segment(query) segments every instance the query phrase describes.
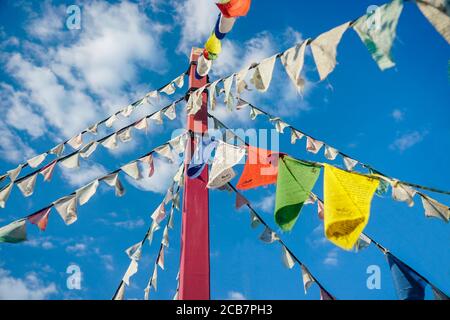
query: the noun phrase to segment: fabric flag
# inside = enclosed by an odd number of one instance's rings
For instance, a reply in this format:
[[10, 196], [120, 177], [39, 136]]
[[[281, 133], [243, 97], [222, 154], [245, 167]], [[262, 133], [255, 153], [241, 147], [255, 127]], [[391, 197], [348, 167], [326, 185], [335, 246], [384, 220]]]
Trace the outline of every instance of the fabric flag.
[[157, 264], [163, 271], [164, 269], [164, 246], [161, 246], [158, 257]]
[[250, 212], [251, 228], [254, 229], [258, 227], [261, 223], [260, 219], [257, 216], [253, 210], [251, 208]]
[[258, 91], [262, 92], [266, 92], [270, 85], [272, 78], [274, 68], [277, 56], [275, 55], [270, 58], [261, 61], [259, 65], [255, 69], [255, 71], [251, 81]]
[[250, 107], [250, 116], [252, 120], [255, 120], [256, 119], [258, 115], [262, 115], [265, 114], [261, 111], [253, 107]]
[[390, 181], [379, 172], [374, 169], [369, 167], [368, 169], [370, 173], [371, 174], [380, 178], [380, 183], [378, 188], [376, 192], [377, 196], [383, 197], [388, 191], [390, 183]]
[[186, 134], [182, 134], [168, 141], [169, 145], [172, 147], [173, 151], [177, 153], [177, 154], [181, 154], [185, 152], [186, 144], [187, 140], [187, 136]]
[[182, 88], [184, 85], [184, 78], [185, 74], [184, 73], [182, 74], [172, 81], [176, 84], [176, 85], [178, 88]]
[[304, 136], [304, 134], [300, 132], [297, 130], [296, 130], [291, 127], [291, 144], [295, 144], [297, 140], [299, 140], [303, 138]]
[[204, 77], [210, 72], [212, 65], [213, 61], [208, 59], [202, 54], [198, 59], [197, 64], [196, 73], [197, 73], [199, 77]]
[[236, 175], [232, 167], [238, 164], [242, 159], [245, 155], [245, 148], [237, 146], [231, 145], [222, 141], [219, 141], [211, 168], [210, 175], [208, 183], [208, 188], [218, 188], [230, 181]]
[[222, 46], [221, 42], [216, 36], [214, 32], [210, 35], [210, 36], [205, 44], [205, 49], [208, 53], [208, 57], [207, 58], [211, 60], [215, 60], [222, 50]]
[[386, 255], [389, 265], [393, 279], [394, 284], [399, 300], [424, 300], [425, 296], [425, 289], [426, 283], [424, 279], [417, 273], [394, 256], [387, 251]]
[[392, 198], [397, 201], [402, 202], [406, 202], [410, 208], [414, 206], [414, 201], [413, 199], [417, 192], [412, 188], [406, 185], [402, 184], [398, 181], [397, 180], [393, 180], [391, 181], [392, 193]]
[[282, 259], [283, 263], [288, 269], [292, 269], [294, 267], [295, 263], [295, 261], [291, 254], [289, 252], [283, 244], [282, 247]]
[[370, 212], [371, 201], [380, 181], [369, 177], [347, 172], [324, 163], [325, 170], [324, 181], [324, 217], [325, 235], [331, 242], [344, 249], [351, 250], [356, 243], [361, 233], [367, 224], [369, 218]]
[[164, 93], [168, 95], [171, 95], [175, 93], [176, 89], [173, 83], [171, 83], [167, 85], [160, 90], [160, 92]]
[[16, 179], [19, 175], [23, 167], [22, 163], [15, 168], [16, 169], [8, 170], [7, 173], [11, 181], [12, 182], [16, 180]]
[[168, 119], [172, 121], [176, 119], [176, 105], [177, 104], [173, 103], [164, 111], [164, 114]]
[[133, 104], [132, 106], [131, 104], [129, 105], [120, 111], [121, 115], [128, 118], [133, 112], [134, 110]]
[[354, 167], [358, 164], [358, 161], [344, 156], [343, 159], [344, 164], [347, 170], [349, 171], [353, 171]]
[[70, 169], [78, 168], [79, 166], [79, 153], [77, 152], [60, 161], [61, 166]]
[[139, 261], [142, 255], [142, 242], [139, 242], [130, 247], [125, 251], [129, 258], [133, 260]]
[[32, 158], [26, 161], [31, 168], [35, 168], [39, 166], [45, 159], [47, 155], [47, 153], [43, 153], [39, 155]]
[[52, 207], [51, 206], [49, 207], [44, 209], [28, 217], [27, 220], [31, 223], [37, 226], [41, 231], [45, 231], [48, 223], [48, 218]]
[[57, 160], [54, 160], [48, 164], [39, 171], [39, 173], [41, 173], [43, 175], [44, 181], [50, 181], [52, 177], [53, 172], [57, 162]]
[[94, 194], [95, 194], [99, 184], [99, 180], [96, 180], [77, 190], [76, 191], [76, 198], [78, 199], [79, 203], [81, 206], [87, 203]]
[[86, 131], [94, 135], [96, 135], [98, 132], [98, 123], [95, 124], [87, 128]]
[[236, 20], [236, 18], [232, 17], [229, 18], [224, 16], [223, 14], [219, 14], [215, 27], [215, 30], [214, 30], [216, 37], [220, 40], [224, 39], [225, 37], [232, 29]]
[[149, 119], [154, 120], [158, 125], [162, 125], [163, 123], [162, 113], [163, 112], [159, 111], [155, 113], [149, 117]]
[[325, 146], [324, 156], [329, 160], [335, 160], [339, 152], [338, 150], [329, 146]]
[[318, 216], [320, 220], [324, 220], [324, 204], [323, 202], [318, 200], [317, 202]]
[[148, 127], [147, 117], [145, 117], [135, 123], [134, 126], [135, 129], [140, 130], [145, 130], [147, 133]]
[[82, 139], [82, 135], [80, 132], [78, 135], [73, 137], [67, 141], [67, 145], [68, 143], [73, 149], [77, 150], [81, 147], [83, 143]]
[[290, 231], [294, 226], [305, 201], [309, 198], [310, 193], [316, 182], [320, 173], [320, 167], [313, 165], [285, 156], [279, 162], [277, 185], [276, 191], [275, 214], [275, 222], [285, 231]]
[[141, 179], [141, 175], [137, 161], [133, 161], [133, 162], [127, 164], [119, 168], [121, 169], [121, 170], [134, 179], [137, 180]]
[[180, 210], [180, 193], [178, 192], [176, 193], [175, 194], [173, 198], [172, 203], [175, 209]]
[[432, 217], [440, 219], [446, 222], [449, 222], [450, 216], [450, 208], [427, 196], [423, 195], [421, 195], [423, 207], [424, 207], [426, 217]]
[[224, 16], [228, 18], [235, 17], [246, 16], [250, 8], [251, 4], [251, 0], [219, 0], [217, 4], [216, 4]]
[[117, 116], [114, 113], [111, 117], [106, 120], [105, 125], [106, 127], [111, 128], [113, 126], [114, 122], [118, 120]]
[[204, 138], [198, 139], [196, 144], [196, 148], [188, 167], [187, 172], [187, 176], [192, 179], [196, 179], [200, 176], [208, 162], [211, 157], [212, 153], [217, 145], [217, 141], [215, 141], [213, 137], [212, 139], [202, 137]]
[[277, 132], [282, 134], [283, 133], [285, 128], [290, 127], [287, 123], [283, 122], [280, 118], [276, 117], [277, 118], [272, 118], [271, 117], [270, 122], [274, 124], [275, 127]]
[[249, 72], [249, 68], [248, 67], [243, 69], [237, 73], [235, 78], [236, 80], [236, 87], [238, 95], [239, 95], [244, 92], [244, 91], [249, 89], [248, 86], [248, 85], [245, 80]]
[[242, 195], [238, 192], [236, 192], [236, 195], [235, 208], [238, 209], [242, 208], [245, 205], [249, 204], [249, 201]]
[[166, 211], [165, 209], [164, 202], [162, 202], [153, 213], [151, 216], [152, 220], [158, 224], [162, 221], [163, 221], [166, 215]]
[[446, 40], [450, 45], [450, 4], [448, 0], [421, 0], [416, 2], [420, 10], [423, 14], [430, 22], [435, 28]]
[[96, 141], [91, 141], [83, 147], [80, 151], [80, 156], [85, 159], [90, 157], [92, 154], [96, 149], [98, 145], [98, 142]]
[[10, 224], [0, 228], [0, 244], [1, 242], [10, 243], [17, 243], [28, 240], [27, 239], [26, 232], [26, 220], [20, 220], [10, 223]]
[[313, 56], [315, 62], [320, 76], [320, 80], [324, 80], [334, 69], [336, 64], [337, 47], [344, 33], [348, 28], [351, 22], [347, 22], [331, 30], [320, 35], [315, 39], [311, 43], [311, 48]]
[[373, 59], [376, 61], [381, 70], [384, 70], [395, 66], [391, 56], [391, 50], [396, 34], [396, 30], [399, 18], [403, 8], [403, 0], [393, 0], [393, 1], [379, 7], [374, 11], [367, 14], [357, 20], [353, 27], [371, 54]]
[[306, 45], [307, 47], [308, 40], [306, 40], [301, 43], [287, 50], [283, 53], [281, 57], [281, 61], [286, 70], [287, 73], [294, 85], [298, 93], [303, 93], [305, 81], [301, 76], [301, 72], [303, 68], [304, 64], [304, 60]]
[[171, 200], [172, 202], [173, 196], [173, 190], [172, 192], [173, 184], [167, 191], [163, 201], [166, 206]]
[[132, 259], [126, 272], [122, 279], [124, 283], [128, 286], [130, 285], [130, 279], [133, 275], [137, 273], [138, 269], [138, 263], [136, 260]]
[[325, 288], [320, 287], [320, 300], [336, 300], [331, 294], [324, 289]]
[[209, 105], [211, 110], [214, 110], [216, 105], [217, 89], [217, 84], [218, 84], [220, 80], [217, 80], [210, 84], [210, 85], [208, 88], [208, 93]]
[[154, 152], [167, 159], [171, 162], [173, 162], [173, 154], [169, 144], [164, 144], [154, 149]]
[[448, 296], [437, 288], [436, 287], [432, 287], [433, 297], [434, 295], [434, 300], [450, 300], [450, 297]]
[[124, 300], [125, 288], [125, 284], [122, 280], [118, 290], [113, 298], [113, 300]]
[[112, 150], [116, 149], [118, 147], [117, 140], [117, 135], [118, 134], [114, 133], [101, 142], [102, 145], [106, 148]]
[[248, 148], [248, 155], [242, 174], [236, 187], [240, 190], [246, 190], [262, 186], [276, 183], [277, 180], [278, 170], [279, 153], [250, 146]]
[[28, 197], [32, 195], [34, 190], [35, 185], [37, 176], [38, 176], [38, 173], [36, 173], [24, 179], [17, 183], [17, 185], [20, 190], [25, 197]]
[[169, 215], [168, 228], [172, 230], [173, 230], [174, 226], [174, 207], [172, 207]]
[[121, 142], [128, 142], [132, 140], [131, 131], [132, 127], [129, 127], [125, 129], [119, 132], [118, 132], [117, 136]]
[[154, 221], [153, 221], [151, 225], [151, 226], [150, 230], [146, 236], [146, 240], [148, 240], [150, 245], [152, 244], [154, 232], [158, 231], [160, 228], [159, 224]]
[[368, 247], [369, 247], [372, 242], [370, 238], [369, 238], [364, 234], [362, 232], [357, 241], [355, 247], [355, 251], [358, 252], [359, 252], [364, 249]]
[[152, 277], [150, 281], [150, 286], [154, 288], [155, 291], [157, 291], [157, 265], [155, 265], [154, 270]]
[[260, 240], [264, 242], [265, 243], [270, 244], [274, 242], [275, 241], [279, 240], [279, 238], [276, 233], [269, 228], [270, 227], [265, 227], [264, 231], [263, 232], [260, 237]]
[[249, 103], [248, 103], [241, 99], [238, 99], [238, 102], [236, 106], [236, 110], [240, 110], [247, 106], [249, 106]]
[[224, 102], [227, 106], [230, 111], [232, 108], [232, 100], [231, 101], [229, 100], [233, 98], [231, 96], [231, 90], [235, 75], [234, 74], [224, 80]]
[[57, 155], [55, 156], [60, 157], [64, 151], [65, 147], [65, 145], [64, 143], [60, 143], [60, 144], [51, 149], [49, 153], [52, 154]]
[[71, 195], [62, 198], [54, 202], [53, 204], [55, 208], [62, 218], [66, 225], [70, 225], [74, 223], [77, 219], [77, 200], [76, 195]]
[[146, 98], [148, 103], [151, 104], [152, 104], [152, 99], [154, 99], [158, 101], [159, 103], [159, 92], [156, 90], [154, 90], [146, 94]]
[[304, 287], [305, 294], [307, 294], [307, 291], [310, 287], [315, 281], [314, 279], [307, 268], [302, 264], [301, 266], [302, 276], [303, 283]]
[[6, 200], [7, 201], [9, 197], [14, 184], [15, 183], [11, 182], [5, 187], [1, 190], [0, 191], [0, 206], [1, 208], [5, 208], [6, 204]]
[[306, 146], [306, 150], [314, 154], [317, 154], [320, 150], [324, 144], [323, 142], [312, 139], [311, 137], [307, 136]]
[[101, 179], [103, 181], [110, 186], [115, 188], [115, 195], [119, 197], [123, 196], [125, 194], [125, 190], [122, 184], [119, 179], [119, 173], [117, 172], [106, 176]]
[[154, 173], [154, 168], [153, 155], [151, 154], [139, 159], [142, 163], [148, 165], [149, 169], [148, 178], [152, 177]]
[[161, 244], [165, 247], [168, 248], [169, 246], [169, 239], [168, 226], [166, 226], [163, 232], [163, 236]]

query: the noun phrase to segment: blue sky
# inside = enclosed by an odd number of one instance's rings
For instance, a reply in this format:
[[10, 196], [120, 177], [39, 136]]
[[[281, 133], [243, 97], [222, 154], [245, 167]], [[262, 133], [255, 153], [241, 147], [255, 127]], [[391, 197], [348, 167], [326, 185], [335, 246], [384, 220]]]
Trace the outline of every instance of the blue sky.
[[[213, 26], [218, 12], [211, 0], [163, 1], [159, 0], [125, 1], [81, 1], [81, 30], [68, 30], [65, 26], [66, 8], [74, 2], [6, 1], [0, 2], [0, 111], [0, 168], [2, 172], [72, 136], [91, 124], [185, 71], [191, 46], [202, 46]], [[270, 91], [264, 94], [252, 91], [245, 96], [251, 102], [359, 160], [401, 180], [448, 189], [450, 154], [448, 46], [413, 3], [406, 3], [400, 19], [393, 51], [396, 67], [381, 73], [356, 34], [348, 29], [338, 48], [338, 65], [326, 81], [320, 82], [311, 55], [306, 56], [307, 88], [304, 99], [294, 94], [290, 81], [278, 61]], [[111, 299], [129, 263], [124, 250], [142, 239], [150, 223], [150, 215], [160, 202], [177, 167], [158, 161], [155, 176], [138, 184], [125, 180], [126, 196], [117, 199], [111, 190], [102, 187], [88, 204], [79, 208], [79, 220], [68, 228], [53, 211], [46, 233], [41, 233], [32, 226], [28, 227], [29, 241], [18, 245], [1, 244], [0, 249], [0, 298], [75, 299]], [[251, 230], [247, 210], [234, 211], [234, 195], [212, 191], [210, 195], [211, 234], [211, 295], [213, 299], [319, 299], [318, 288], [314, 286], [304, 295], [299, 266], [290, 271], [282, 265], [280, 245], [265, 245], [257, 239], [263, 229]], [[214, 67], [211, 80], [226, 75], [290, 47], [299, 41], [319, 34], [365, 13], [367, 6], [385, 1], [359, 1], [355, 2], [279, 0], [274, 4], [268, 1], [254, 1], [248, 17], [239, 20], [223, 45], [223, 52]], [[396, 299], [386, 258], [373, 246], [357, 254], [341, 250], [325, 240], [314, 206], [304, 207], [294, 230], [281, 236], [325, 288], [339, 299]], [[387, 197], [374, 199], [366, 232], [444, 291], [450, 294], [450, 261], [448, 225], [439, 220], [425, 219], [419, 197], [412, 209]], [[183, 115], [179, 112], [177, 120], [160, 127], [153, 125], [147, 135], [135, 131], [133, 140], [112, 153], [100, 148], [78, 171], [56, 169], [51, 183], [43, 183], [39, 177], [33, 196], [24, 199], [16, 187], [0, 217], [0, 226], [39, 209], [90, 181], [140, 156], [169, 139], [174, 130], [184, 125]], [[157, 293], [150, 294], [155, 299], [171, 299], [175, 293], [179, 259], [180, 227], [181, 216], [178, 212], [166, 257], [166, 271], [159, 272]], [[126, 293], [128, 299], [141, 299], [159, 249], [160, 231], [151, 246], [145, 245], [139, 269]], [[244, 193], [267, 222], [277, 230], [273, 217], [274, 186]], [[246, 110], [229, 114], [220, 106], [215, 114], [229, 126], [235, 128], [270, 128], [270, 124], [262, 118], [252, 123]], [[298, 158], [323, 161], [324, 157], [305, 153], [304, 140], [292, 146], [288, 135], [280, 136], [280, 149]], [[72, 264], [79, 265], [83, 273], [82, 290], [68, 290], [66, 268]], [[381, 269], [381, 290], [368, 290], [366, 268], [377, 264]], [[138, 117], [158, 108], [148, 106], [133, 117]], [[450, 198], [431, 194], [435, 198], [449, 205]], [[322, 196], [322, 184], [320, 180], [313, 191]], [[164, 97], [161, 106], [170, 101]], [[127, 123], [122, 119], [117, 128]]]

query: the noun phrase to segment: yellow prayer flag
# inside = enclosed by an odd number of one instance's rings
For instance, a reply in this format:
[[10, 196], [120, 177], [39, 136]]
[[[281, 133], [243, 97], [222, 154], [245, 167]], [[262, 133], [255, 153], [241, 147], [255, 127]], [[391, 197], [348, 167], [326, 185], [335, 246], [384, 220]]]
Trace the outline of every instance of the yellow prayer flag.
[[350, 251], [356, 243], [361, 233], [367, 224], [369, 218], [371, 201], [380, 181], [376, 179], [345, 171], [324, 163], [324, 216], [325, 236], [332, 242], [338, 246]]
[[208, 52], [208, 53], [216, 55], [220, 54], [222, 49], [221, 46], [221, 41], [216, 37], [214, 33], [213, 32], [205, 44], [205, 48]]

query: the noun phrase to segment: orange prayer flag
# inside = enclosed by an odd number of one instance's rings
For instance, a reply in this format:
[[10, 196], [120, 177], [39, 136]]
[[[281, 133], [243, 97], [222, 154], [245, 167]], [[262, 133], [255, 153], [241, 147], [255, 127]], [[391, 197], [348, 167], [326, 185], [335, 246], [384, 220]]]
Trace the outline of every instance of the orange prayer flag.
[[221, 3], [217, 3], [218, 8], [219, 8], [223, 15], [227, 18], [235, 17], [246, 16], [250, 8], [251, 2], [251, 0], [231, 0], [227, 2], [221, 1]]
[[248, 154], [246, 163], [239, 181], [236, 187], [240, 190], [245, 190], [276, 183], [277, 182], [278, 168], [278, 159], [280, 154], [272, 151], [249, 146], [248, 149]]

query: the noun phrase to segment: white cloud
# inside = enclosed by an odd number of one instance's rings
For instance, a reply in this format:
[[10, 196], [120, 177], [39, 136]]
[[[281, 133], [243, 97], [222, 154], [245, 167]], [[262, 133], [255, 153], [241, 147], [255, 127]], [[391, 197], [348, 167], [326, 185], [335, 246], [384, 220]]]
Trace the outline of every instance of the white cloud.
[[67, 246], [66, 249], [66, 251], [70, 253], [74, 253], [78, 256], [84, 255], [87, 249], [87, 245], [84, 243], [75, 243], [75, 244]]
[[425, 137], [428, 133], [427, 131], [421, 132], [417, 131], [413, 131], [402, 135], [396, 139], [395, 139], [393, 143], [389, 146], [391, 150], [396, 150], [400, 152], [402, 152], [406, 150], [423, 141]]
[[228, 293], [228, 300], [247, 300], [247, 299], [243, 293], [235, 291], [231, 291], [229, 292]]
[[35, 273], [29, 273], [23, 278], [16, 278], [12, 276], [8, 270], [0, 268], [0, 300], [39, 300], [46, 299], [50, 296], [57, 293], [56, 285], [54, 283], [44, 284]]
[[328, 251], [327, 255], [324, 260], [323, 263], [328, 266], [337, 266], [338, 264], [338, 249], [336, 248], [334, 248], [329, 251]]
[[394, 109], [391, 114], [392, 118], [396, 121], [399, 122], [403, 120], [405, 115], [404, 112], [399, 109]]
[[115, 269], [114, 266], [114, 260], [112, 255], [110, 255], [104, 254], [106, 255], [102, 255], [101, 258], [104, 264], [106, 270], [109, 271], [113, 271]]
[[99, 164], [95, 164], [89, 165], [82, 161], [85, 160], [80, 160], [80, 168], [71, 169], [65, 168], [61, 166], [62, 177], [72, 186], [76, 187], [80, 187], [98, 178], [102, 177], [107, 174], [107, 170], [103, 166]]
[[113, 223], [114, 226], [126, 229], [131, 230], [138, 228], [139, 228], [145, 225], [145, 221], [142, 219], [138, 219], [134, 220], [129, 220], [114, 222]]
[[50, 250], [55, 248], [55, 246], [53, 242], [53, 238], [51, 237], [42, 237], [40, 238], [35, 238], [29, 239], [24, 243], [27, 247], [28, 246], [35, 248], [41, 248], [45, 250]]
[[13, 163], [22, 161], [35, 155], [35, 151], [30, 147], [27, 144], [24, 140], [11, 130], [7, 126], [4, 122], [0, 120], [0, 155], [3, 160], [13, 162]]
[[269, 195], [264, 197], [257, 202], [255, 203], [255, 207], [258, 208], [267, 213], [273, 213], [275, 200], [275, 194], [271, 194]]

